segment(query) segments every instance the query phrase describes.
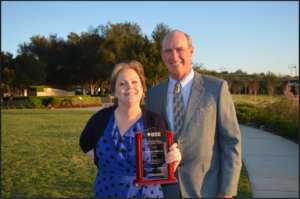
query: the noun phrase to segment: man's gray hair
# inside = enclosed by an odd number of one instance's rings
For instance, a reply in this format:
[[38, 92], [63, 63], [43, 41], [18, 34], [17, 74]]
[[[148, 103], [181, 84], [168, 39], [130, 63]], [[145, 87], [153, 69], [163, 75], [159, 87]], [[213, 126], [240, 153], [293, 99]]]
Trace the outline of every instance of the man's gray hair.
[[168, 32], [163, 38], [161, 41], [160, 45], [160, 49], [162, 53], [162, 48], [163, 42], [167, 35], [168, 37], [168, 35], [173, 33], [176, 32], [180, 32], [184, 34], [186, 36], [188, 44], [188, 48], [191, 48], [192, 46], [192, 41], [189, 35], [181, 31], [177, 30], [173, 30], [169, 32]]

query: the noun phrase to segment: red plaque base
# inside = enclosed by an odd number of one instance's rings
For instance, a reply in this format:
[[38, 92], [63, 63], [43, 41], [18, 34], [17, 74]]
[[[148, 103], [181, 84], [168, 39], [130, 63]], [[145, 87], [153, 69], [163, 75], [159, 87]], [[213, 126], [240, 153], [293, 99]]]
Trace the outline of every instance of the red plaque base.
[[178, 181], [176, 178], [174, 179], [158, 180], [150, 181], [145, 181], [139, 182], [135, 180], [134, 181], [134, 186], [142, 186], [147, 185], [162, 184], [177, 183], [178, 183]]

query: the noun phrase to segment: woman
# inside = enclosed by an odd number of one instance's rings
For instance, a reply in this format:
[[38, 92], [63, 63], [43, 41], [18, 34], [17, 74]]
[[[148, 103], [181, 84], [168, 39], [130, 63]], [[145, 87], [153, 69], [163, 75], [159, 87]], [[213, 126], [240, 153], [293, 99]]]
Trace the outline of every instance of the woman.
[[[94, 197], [108, 198], [111, 197], [124, 197], [128, 198], [137, 197], [163, 197], [162, 189], [160, 185], [139, 186], [133, 186], [133, 182], [136, 178], [135, 163], [135, 133], [152, 127], [156, 127], [162, 129], [166, 129], [163, 119], [159, 115], [140, 106], [145, 95], [146, 87], [143, 67], [138, 61], [131, 61], [129, 64], [125, 63], [117, 64], [114, 68], [111, 77], [111, 91], [115, 98], [113, 107], [106, 108], [101, 110], [91, 117], [81, 135], [80, 140], [80, 145], [82, 149], [94, 162], [98, 168], [95, 184]], [[174, 172], [182, 158], [176, 143], [169, 147], [169, 151], [166, 155], [164, 160], [168, 163], [174, 162]], [[166, 164], [164, 164], [162, 170], [165, 170]], [[144, 147], [147, 153], [148, 148]], [[147, 162], [145, 161], [145, 167]]]

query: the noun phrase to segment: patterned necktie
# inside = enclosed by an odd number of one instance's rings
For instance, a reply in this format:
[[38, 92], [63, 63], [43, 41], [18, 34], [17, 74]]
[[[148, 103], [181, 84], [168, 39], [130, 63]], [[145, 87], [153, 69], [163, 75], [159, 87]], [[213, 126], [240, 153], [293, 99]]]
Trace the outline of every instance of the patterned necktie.
[[180, 82], [176, 82], [174, 91], [173, 96], [173, 128], [174, 134], [173, 136], [175, 141], [178, 136], [184, 119], [185, 111], [184, 103], [182, 94], [180, 90]]

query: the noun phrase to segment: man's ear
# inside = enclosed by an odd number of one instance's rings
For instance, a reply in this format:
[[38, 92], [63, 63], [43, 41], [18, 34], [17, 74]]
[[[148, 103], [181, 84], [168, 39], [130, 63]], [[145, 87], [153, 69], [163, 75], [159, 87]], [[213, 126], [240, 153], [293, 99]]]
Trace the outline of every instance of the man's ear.
[[192, 45], [190, 49], [189, 48], [190, 52], [190, 58], [194, 57], [193, 56], [194, 51], [194, 47]]

